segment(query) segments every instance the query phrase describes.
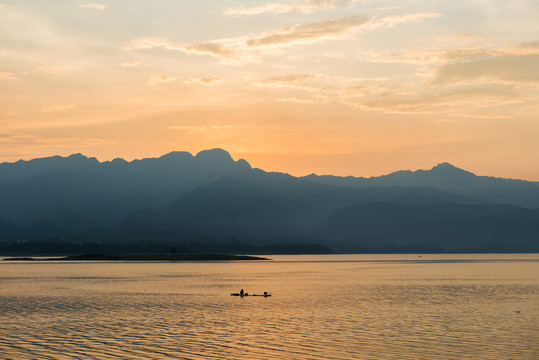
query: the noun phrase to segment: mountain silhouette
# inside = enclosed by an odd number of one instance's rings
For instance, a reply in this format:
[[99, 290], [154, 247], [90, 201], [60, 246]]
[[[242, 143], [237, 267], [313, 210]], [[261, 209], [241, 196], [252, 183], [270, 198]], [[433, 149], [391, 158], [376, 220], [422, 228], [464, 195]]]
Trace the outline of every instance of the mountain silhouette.
[[320, 244], [346, 251], [536, 251], [539, 237], [537, 210], [539, 206], [539, 184], [534, 182], [478, 176], [447, 163], [441, 163], [429, 170], [399, 171], [384, 176], [368, 178], [308, 175], [300, 177], [253, 168], [244, 160], [235, 160], [223, 149], [211, 149], [193, 155], [187, 152], [175, 151], [159, 157], [128, 161], [119, 158], [104, 162], [79, 154], [0, 164], [0, 252], [2, 241], [59, 241], [80, 243], [89, 242], [99, 243], [141, 241], [152, 242], [165, 241], [186, 247], [192, 241], [220, 243], [239, 238], [246, 245], [299, 242]]
[[25, 230], [23, 227], [8, 220], [0, 217], [0, 239], [8, 239], [16, 237], [19, 237], [24, 234], [24, 230]]
[[293, 234], [298, 234], [305, 230], [301, 228], [301, 215], [309, 212], [309, 206], [281, 196], [265, 188], [255, 184], [237, 180], [227, 177], [223, 178], [194, 190], [168, 205], [164, 211], [167, 216], [176, 220], [186, 222], [199, 231], [208, 235], [248, 237], [278, 237]]
[[405, 171], [399, 171], [383, 176], [367, 178], [357, 177], [319, 176], [314, 174], [308, 175], [303, 179], [333, 185], [364, 188], [375, 186], [398, 186], [421, 187], [430, 187], [489, 203], [499, 203], [532, 208], [539, 208], [539, 183], [527, 181], [483, 176], [478, 176], [472, 173], [458, 168], [448, 163], [441, 163], [429, 170]]
[[126, 162], [119, 159], [101, 163], [94, 159], [77, 154], [65, 158], [57, 157], [39, 159], [11, 164], [0, 164], [0, 179], [11, 179], [0, 186], [0, 216], [17, 223], [31, 225], [32, 220], [47, 212], [54, 204], [61, 203], [69, 205], [83, 217], [94, 223], [102, 225], [111, 225], [119, 221], [131, 211], [147, 207], [164, 205], [173, 199], [195, 188], [228, 175], [238, 175], [251, 169], [243, 162], [236, 162], [229, 156], [223, 155], [224, 150], [217, 149], [204, 152], [194, 157], [188, 153], [178, 152], [170, 153], [159, 158], [137, 160]]
[[539, 248], [536, 240], [539, 233], [539, 210], [524, 209], [508, 205], [475, 205], [453, 204], [414, 205], [387, 203], [371, 203], [354, 205], [334, 212], [319, 229], [320, 234], [339, 246], [343, 246], [379, 250], [393, 246], [420, 245], [432, 247], [446, 251], [462, 251], [466, 249], [493, 249], [511, 251], [532, 247]]

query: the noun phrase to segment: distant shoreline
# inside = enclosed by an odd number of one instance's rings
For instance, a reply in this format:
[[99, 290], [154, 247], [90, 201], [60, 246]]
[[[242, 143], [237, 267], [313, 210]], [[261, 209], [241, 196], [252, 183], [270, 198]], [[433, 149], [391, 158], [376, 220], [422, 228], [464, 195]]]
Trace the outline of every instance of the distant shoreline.
[[83, 254], [60, 257], [46, 258], [47, 259], [28, 257], [14, 257], [2, 259], [5, 261], [221, 261], [244, 260], [270, 260], [267, 258], [244, 255], [214, 254], [101, 254], [98, 253], [94, 254]]

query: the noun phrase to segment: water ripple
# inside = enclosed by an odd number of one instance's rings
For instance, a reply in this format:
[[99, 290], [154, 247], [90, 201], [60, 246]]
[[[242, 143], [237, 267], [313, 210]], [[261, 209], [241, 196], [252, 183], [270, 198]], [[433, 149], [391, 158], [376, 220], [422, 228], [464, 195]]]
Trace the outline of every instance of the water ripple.
[[[468, 263], [416, 264], [394, 265], [369, 263], [362, 268], [356, 263], [318, 263], [270, 264], [221, 264], [193, 270], [189, 264], [124, 264], [120, 267], [108, 265], [103, 269], [85, 264], [57, 268], [53, 265], [35, 266], [36, 274], [26, 273], [18, 276], [19, 267], [14, 270], [5, 266], [0, 289], [0, 359], [238, 359], [427, 359], [535, 359], [539, 353], [539, 281], [528, 274], [539, 274], [538, 263], [526, 262], [519, 271], [514, 263], [479, 263], [471, 272]], [[227, 295], [241, 287], [273, 291], [272, 298], [238, 298]], [[511, 272], [513, 277], [499, 276]]]

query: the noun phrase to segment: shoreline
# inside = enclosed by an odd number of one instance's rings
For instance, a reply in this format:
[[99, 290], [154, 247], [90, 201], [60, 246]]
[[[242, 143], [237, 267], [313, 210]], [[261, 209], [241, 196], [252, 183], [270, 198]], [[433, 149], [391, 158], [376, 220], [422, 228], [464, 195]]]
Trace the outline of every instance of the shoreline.
[[92, 254], [84, 254], [58, 257], [44, 258], [22, 257], [12, 257], [3, 259], [3, 261], [222, 261], [245, 260], [270, 260], [266, 258], [254, 256], [244, 255], [214, 254], [106, 254], [94, 253]]

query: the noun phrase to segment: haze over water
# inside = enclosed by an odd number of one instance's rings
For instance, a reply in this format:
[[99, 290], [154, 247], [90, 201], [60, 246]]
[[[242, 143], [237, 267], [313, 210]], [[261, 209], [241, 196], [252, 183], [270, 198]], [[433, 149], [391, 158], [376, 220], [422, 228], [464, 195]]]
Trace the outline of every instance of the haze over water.
[[[201, 359], [206, 358], [295, 359], [537, 359], [539, 355], [539, 254], [512, 255], [334, 255], [312, 256], [272, 256], [273, 261], [239, 262], [214, 262], [138, 263], [116, 262], [40, 263], [0, 262], [0, 359], [71, 359], [75, 358], [124, 359]], [[250, 293], [271, 292], [273, 297], [233, 297], [229, 294], [243, 289]]]

